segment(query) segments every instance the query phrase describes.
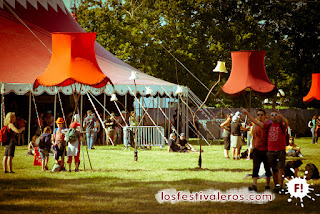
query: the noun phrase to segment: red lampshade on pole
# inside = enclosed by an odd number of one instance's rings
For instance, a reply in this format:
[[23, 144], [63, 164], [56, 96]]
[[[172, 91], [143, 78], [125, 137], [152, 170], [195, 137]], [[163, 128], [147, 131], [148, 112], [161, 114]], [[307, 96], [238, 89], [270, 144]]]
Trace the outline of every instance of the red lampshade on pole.
[[312, 81], [310, 90], [308, 94], [304, 97], [303, 98], [303, 102], [310, 102], [315, 99], [318, 100], [320, 100], [320, 73], [313, 73], [312, 76]]
[[259, 51], [252, 50], [248, 51], [239, 51], [231, 52], [232, 63], [232, 67], [230, 75], [226, 83], [222, 88], [224, 92], [230, 95], [237, 95], [243, 92], [247, 89], [251, 89], [256, 92], [264, 94], [267, 94], [273, 91], [275, 87], [270, 81], [266, 73], [265, 66], [265, 51]]
[[97, 62], [94, 47], [96, 33], [73, 33], [52, 33], [52, 54], [50, 62], [47, 68], [42, 75], [37, 78], [34, 83], [34, 88], [36, 88], [40, 85], [47, 86], [67, 86], [76, 83], [87, 85], [97, 88], [103, 87], [109, 82], [112, 84], [110, 80], [101, 70]]

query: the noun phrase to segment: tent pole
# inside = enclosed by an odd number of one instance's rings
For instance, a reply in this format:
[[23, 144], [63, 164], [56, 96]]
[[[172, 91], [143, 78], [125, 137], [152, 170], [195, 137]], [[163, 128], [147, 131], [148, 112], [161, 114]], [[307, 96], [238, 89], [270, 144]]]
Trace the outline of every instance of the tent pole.
[[171, 131], [171, 121], [172, 123], [171, 118], [171, 100], [172, 102], [170, 95], [169, 98], [168, 106], [169, 114], [169, 120], [170, 122], [168, 124], [168, 138], [169, 138]]
[[[166, 110], [166, 103], [167, 99], [168, 98], [164, 97], [164, 106], [163, 104], [164, 108], [164, 113], [166, 114], [167, 113]], [[166, 130], [166, 128], [167, 124], [166, 126], [167, 120], [164, 119], [164, 130]]]
[[176, 124], [177, 127], [176, 128], [178, 133], [182, 133], [180, 131], [180, 101], [179, 96], [178, 94], [177, 102], [178, 106], [177, 104], [177, 126]]
[[31, 100], [32, 102], [31, 92], [29, 92], [29, 111], [28, 126], [28, 135], [27, 146], [30, 141], [31, 139]]
[[[127, 107], [127, 92], [125, 95], [125, 109], [129, 109]], [[127, 111], [126, 110], [125, 116], [126, 120], [129, 115], [127, 115]]]
[[[83, 124], [83, 114], [82, 116], [83, 110], [83, 95], [80, 95], [80, 116], [81, 130], [83, 125], [82, 122]], [[82, 156], [83, 162], [84, 170], [85, 172], [85, 161], [84, 157], [85, 158], [83, 145], [83, 141], [81, 141], [81, 146], [82, 154], [83, 158]], [[87, 136], [82, 137], [84, 138]]]
[[157, 114], [156, 112], [157, 116], [157, 126], [159, 126], [159, 105], [161, 108], [160, 103], [160, 98], [158, 94], [157, 99]]
[[4, 120], [3, 120], [5, 116], [4, 107], [4, 94], [1, 93], [1, 128], [2, 128], [4, 124]]
[[[187, 105], [186, 108], [186, 133], [185, 131], [186, 135], [186, 138], [189, 139], [189, 112], [187, 108]], [[188, 97], [189, 97], [187, 92], [186, 101], [186, 102], [189, 107], [188, 99], [189, 101]]]
[[155, 103], [154, 99], [156, 98], [152, 97], [153, 101], [153, 117], [154, 121], [156, 117], [156, 112]]
[[[103, 136], [102, 141], [103, 146], [105, 143], [106, 137], [105, 139], [106, 134], [104, 129], [101, 131], [103, 131], [103, 135], [101, 136]], [[104, 102], [103, 105], [105, 109], [106, 107], [106, 95], [104, 92]], [[103, 111], [103, 121], [106, 121], [106, 113], [107, 112]], [[121, 115], [121, 112], [120, 113]]]
[[57, 99], [56, 94], [55, 92], [54, 99], [54, 119], [53, 130], [55, 130], [55, 126], [56, 116], [57, 111], [56, 113], [56, 97]]

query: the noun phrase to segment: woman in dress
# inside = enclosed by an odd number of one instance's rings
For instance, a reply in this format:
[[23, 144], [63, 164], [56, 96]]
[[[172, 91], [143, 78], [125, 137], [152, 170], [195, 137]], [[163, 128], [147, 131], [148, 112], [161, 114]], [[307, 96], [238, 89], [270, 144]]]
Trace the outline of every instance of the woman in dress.
[[[7, 136], [9, 143], [8, 141], [8, 145], [5, 146], [5, 152], [3, 160], [3, 168], [5, 173], [15, 173], [13, 172], [12, 161], [14, 156], [15, 148], [16, 142], [17, 144], [16, 138], [16, 134], [20, 134], [21, 132], [25, 130], [25, 126], [19, 129], [18, 130], [14, 124], [16, 120], [16, 117], [14, 112], [8, 112], [6, 116], [4, 122], [4, 126], [6, 126], [8, 130], [8, 136]], [[9, 168], [9, 172], [8, 170]]]

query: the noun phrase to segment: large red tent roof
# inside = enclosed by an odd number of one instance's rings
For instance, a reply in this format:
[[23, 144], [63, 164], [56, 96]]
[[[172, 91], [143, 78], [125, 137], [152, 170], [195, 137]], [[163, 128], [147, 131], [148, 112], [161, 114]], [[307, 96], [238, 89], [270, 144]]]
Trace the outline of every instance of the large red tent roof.
[[[85, 32], [72, 17], [67, 11], [62, 0], [43, 0], [39, 1], [35, 0], [4, 0], [0, 6], [0, 80], [2, 83], [2, 88], [1, 93], [8, 93], [12, 91], [18, 94], [24, 94], [31, 90], [30, 86], [35, 80], [39, 76], [45, 71], [50, 61], [51, 55], [52, 40], [51, 35], [52, 32]], [[115, 86], [115, 90], [120, 94], [128, 93], [128, 87], [133, 88], [133, 83], [129, 78], [131, 71], [137, 71], [139, 78], [136, 82], [138, 91], [141, 95], [145, 93], [145, 86], [152, 86], [154, 93], [164, 94], [163, 88], [170, 93], [174, 93], [176, 85], [166, 81], [164, 81], [141, 72], [122, 61], [106, 50], [96, 42], [95, 47], [97, 62], [103, 73], [111, 79]], [[55, 93], [54, 89], [40, 89], [34, 92], [40, 94], [44, 92], [51, 94]], [[91, 90], [93, 94], [101, 93], [102, 91]], [[110, 87], [103, 92], [110, 93]], [[15, 15], [17, 15], [23, 22], [22, 24]], [[12, 11], [8, 10], [6, 6], [7, 4]], [[67, 89], [62, 93], [68, 94]]]

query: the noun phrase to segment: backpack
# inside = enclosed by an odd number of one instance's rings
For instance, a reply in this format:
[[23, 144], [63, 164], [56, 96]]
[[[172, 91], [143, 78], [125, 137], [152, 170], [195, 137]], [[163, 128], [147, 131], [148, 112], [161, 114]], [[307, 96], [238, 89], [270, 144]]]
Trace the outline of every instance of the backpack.
[[[279, 124], [280, 128], [282, 131], [282, 132], [285, 136], [286, 146], [290, 145], [289, 144], [289, 139], [290, 137], [287, 131], [287, 129], [286, 131], [281, 121]], [[267, 134], [269, 133], [269, 129], [270, 129], [272, 123], [269, 123], [267, 127]]]
[[318, 179], [319, 177], [319, 172], [317, 168], [314, 164], [310, 163], [308, 163], [305, 167], [305, 175], [307, 180], [314, 179]]
[[72, 128], [70, 128], [65, 135], [65, 138], [66, 142], [72, 142], [70, 143], [77, 141], [77, 138], [76, 129]]
[[9, 145], [9, 141], [8, 136], [9, 130], [8, 126], [4, 126], [0, 131], [0, 141], [2, 146], [4, 146]]
[[312, 121], [309, 121], [308, 123], [308, 127], [311, 128], [313, 127], [313, 125]]
[[45, 144], [45, 137], [41, 135], [41, 136], [38, 137], [35, 142], [35, 146], [39, 148], [43, 148]]

